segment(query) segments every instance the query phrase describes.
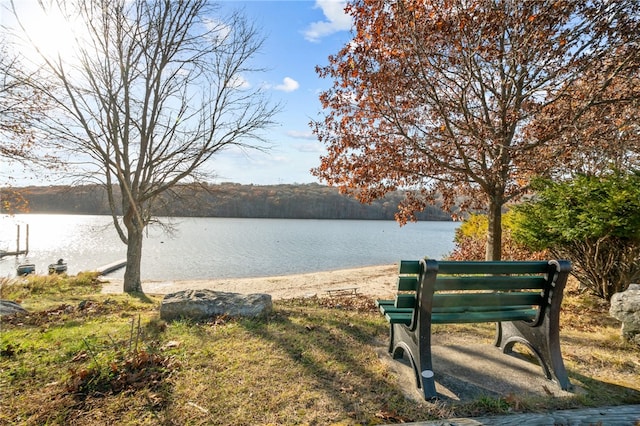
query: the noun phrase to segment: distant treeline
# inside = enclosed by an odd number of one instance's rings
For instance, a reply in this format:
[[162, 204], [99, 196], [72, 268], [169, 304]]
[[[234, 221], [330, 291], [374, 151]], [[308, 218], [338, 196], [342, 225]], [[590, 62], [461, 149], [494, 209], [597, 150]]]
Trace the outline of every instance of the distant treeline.
[[[369, 205], [361, 203], [353, 198], [340, 194], [336, 188], [315, 184], [269, 185], [264, 186], [224, 183], [207, 185], [185, 185], [176, 187], [173, 191], [165, 195], [152, 209], [156, 216], [198, 217], [278, 218], [325, 219], [372, 219], [376, 220], [393, 219], [398, 205], [403, 197], [403, 193], [399, 191], [387, 195], [384, 199], [378, 200]], [[6, 201], [16, 197], [16, 191], [28, 207], [28, 212], [37, 213], [93, 214], [98, 215], [110, 214], [106, 189], [99, 185], [85, 185], [81, 186], [55, 186], [2, 189], [3, 213], [7, 213], [9, 205]], [[417, 215], [419, 220], [452, 220], [449, 215], [436, 206], [430, 206]]]

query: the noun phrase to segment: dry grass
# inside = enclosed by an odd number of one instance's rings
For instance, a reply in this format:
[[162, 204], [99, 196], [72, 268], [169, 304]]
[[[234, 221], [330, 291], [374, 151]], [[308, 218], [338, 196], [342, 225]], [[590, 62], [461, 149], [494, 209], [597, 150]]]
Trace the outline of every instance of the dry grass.
[[[615, 404], [619, 397], [615, 391], [617, 386], [640, 390], [640, 347], [621, 340], [620, 322], [608, 315], [609, 305], [605, 300], [577, 292], [577, 285], [572, 285], [566, 292], [563, 304], [561, 332], [563, 356], [567, 368], [571, 373], [571, 380], [579, 385], [593, 386], [600, 381], [611, 385], [611, 387], [603, 387], [601, 398], [610, 397], [610, 402]], [[621, 393], [626, 394], [622, 388]]]
[[[175, 322], [168, 324], [158, 319], [159, 298], [88, 294], [77, 294], [78, 286], [67, 285], [54, 292], [50, 282], [46, 292], [33, 291], [23, 296], [22, 304], [32, 310], [28, 316], [3, 317], [0, 344], [0, 424], [145, 424], [162, 425], [317, 424], [379, 424], [506, 412], [510, 410], [534, 411], [543, 408], [640, 403], [640, 368], [637, 350], [619, 339], [619, 323], [609, 318], [604, 305], [584, 295], [568, 291], [563, 316], [563, 353], [571, 380], [586, 391], [573, 398], [558, 400], [551, 397], [541, 401], [484, 398], [464, 403], [415, 403], [404, 398], [394, 375], [377, 357], [376, 348], [387, 339], [388, 326], [368, 298], [348, 298], [337, 305], [326, 299], [276, 302], [272, 315], [262, 320], [217, 318], [205, 323]], [[474, 339], [492, 333], [492, 328], [464, 326], [453, 329], [459, 338]], [[17, 290], [3, 283], [2, 294]]]

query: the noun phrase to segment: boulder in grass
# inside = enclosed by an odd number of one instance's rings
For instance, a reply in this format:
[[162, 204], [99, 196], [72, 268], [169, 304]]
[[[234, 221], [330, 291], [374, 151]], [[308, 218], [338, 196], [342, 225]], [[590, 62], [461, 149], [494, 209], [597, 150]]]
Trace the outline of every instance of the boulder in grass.
[[186, 290], [165, 295], [160, 307], [160, 318], [168, 321], [180, 319], [204, 320], [215, 316], [246, 317], [254, 318], [268, 315], [272, 309], [272, 300], [270, 295], [259, 293], [246, 295], [242, 294], [216, 291], [205, 289], [201, 290]]
[[640, 284], [630, 284], [626, 291], [616, 293], [611, 297], [610, 315], [622, 322], [622, 335], [624, 339], [640, 345]]
[[7, 300], [0, 300], [0, 316], [8, 315], [12, 315], [18, 313], [25, 313], [27, 312], [22, 306], [15, 302]]

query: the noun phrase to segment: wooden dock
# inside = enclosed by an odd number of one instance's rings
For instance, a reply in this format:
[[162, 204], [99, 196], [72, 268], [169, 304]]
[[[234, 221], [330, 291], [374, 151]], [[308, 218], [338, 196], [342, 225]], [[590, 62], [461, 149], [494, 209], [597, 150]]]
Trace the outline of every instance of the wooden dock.
[[28, 254], [28, 250], [8, 251], [0, 250], [0, 259], [4, 257], [11, 256], [15, 256], [24, 255]]
[[127, 260], [126, 262], [126, 258], [121, 260], [117, 261], [103, 266], [98, 268], [96, 268], [96, 270], [100, 275], [104, 275], [113, 272], [126, 266]]
[[12, 256], [27, 255], [29, 251], [29, 224], [26, 225], [26, 240], [25, 238], [26, 248], [23, 250], [20, 249], [20, 226], [18, 223], [17, 227], [16, 242], [16, 250], [14, 251], [0, 250], [0, 259], [8, 256]]

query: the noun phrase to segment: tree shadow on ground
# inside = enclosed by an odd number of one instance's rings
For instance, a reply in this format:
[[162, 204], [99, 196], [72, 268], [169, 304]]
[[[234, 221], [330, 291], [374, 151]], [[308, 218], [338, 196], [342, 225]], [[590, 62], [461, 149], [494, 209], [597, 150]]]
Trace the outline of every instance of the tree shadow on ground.
[[[310, 388], [322, 393], [323, 397], [332, 406], [331, 411], [341, 413], [359, 424], [367, 424], [383, 422], [392, 423], [412, 420], [420, 409], [423, 413], [422, 418], [428, 418], [428, 404], [405, 400], [391, 376], [382, 373], [372, 337], [384, 329], [378, 325], [355, 320], [350, 322], [350, 313], [335, 309], [335, 315], [328, 318], [326, 309], [323, 314], [313, 315], [312, 310], [305, 310], [305, 313], [296, 312], [295, 308], [279, 308], [267, 321], [260, 323], [252, 323], [250, 331], [261, 338], [277, 346], [304, 373], [300, 380], [307, 381]], [[390, 410], [389, 405], [401, 408], [396, 411]]]
[[[591, 395], [596, 395], [603, 400], [609, 399], [608, 404], [615, 405], [640, 404], [640, 391], [632, 388], [604, 381], [578, 373], [574, 371], [569, 371], [570, 380], [576, 385], [584, 389], [584, 393]], [[604, 405], [602, 401], [598, 401], [597, 405]], [[592, 399], [588, 397], [586, 399]]]
[[134, 292], [130, 293], [126, 293], [131, 297], [135, 298], [144, 303], [156, 303], [153, 299], [143, 292]]

